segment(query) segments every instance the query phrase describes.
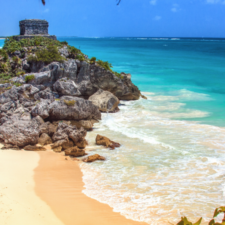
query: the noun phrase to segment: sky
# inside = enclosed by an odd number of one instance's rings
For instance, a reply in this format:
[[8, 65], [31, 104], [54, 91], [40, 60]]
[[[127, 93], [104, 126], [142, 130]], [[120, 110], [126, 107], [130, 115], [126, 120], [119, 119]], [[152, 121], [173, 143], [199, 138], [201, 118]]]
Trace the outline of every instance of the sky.
[[59, 36], [98, 37], [212, 37], [225, 38], [225, 0], [122, 0], [118, 7], [115, 0], [46, 0], [46, 6], [41, 5], [41, 0], [9, 0], [1, 2], [0, 25], [0, 36], [19, 35], [19, 21], [25, 19], [46, 19], [49, 23], [49, 34], [53, 34]]

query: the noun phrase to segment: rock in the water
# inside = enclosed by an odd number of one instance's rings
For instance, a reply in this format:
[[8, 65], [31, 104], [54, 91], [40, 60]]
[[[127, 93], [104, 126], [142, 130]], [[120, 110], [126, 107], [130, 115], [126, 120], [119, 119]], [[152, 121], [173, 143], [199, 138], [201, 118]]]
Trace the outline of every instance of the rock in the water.
[[42, 136], [39, 137], [38, 143], [43, 146], [44, 145], [52, 144], [52, 141], [48, 134], [44, 133], [40, 135]]
[[96, 144], [98, 145], [102, 145], [107, 147], [108, 149], [108, 147], [112, 149], [115, 149], [116, 147], [120, 147], [120, 144], [116, 142], [112, 141], [108, 138], [104, 136], [98, 135], [96, 137]]
[[0, 135], [1, 139], [3, 139], [6, 144], [10, 144], [15, 145], [21, 147], [23, 147], [27, 145], [34, 145], [38, 143], [39, 135], [39, 126], [36, 120], [27, 121], [25, 120], [10, 120], [1, 125], [0, 128]]
[[97, 160], [103, 160], [101, 161], [105, 160], [105, 157], [98, 155], [100, 154], [94, 154], [96, 155], [92, 155], [87, 157], [83, 159], [83, 162], [93, 162]]
[[76, 147], [69, 148], [65, 150], [65, 155], [67, 156], [80, 157], [85, 155], [85, 151], [83, 149], [79, 149], [79, 148], [75, 146]]
[[142, 98], [147, 100], [147, 97], [143, 95], [141, 95]]
[[50, 117], [48, 117], [52, 120], [84, 120], [93, 119], [100, 120], [101, 118], [101, 114], [98, 108], [89, 101], [76, 97], [63, 96], [60, 100], [61, 101], [55, 101], [49, 105], [49, 113]]
[[108, 91], [104, 91], [101, 89], [99, 89], [96, 93], [91, 96], [90, 96], [88, 100], [90, 101], [99, 108], [100, 111], [105, 112], [112, 112], [117, 108], [119, 103], [119, 99], [114, 95], [110, 92]]
[[34, 145], [27, 145], [29, 146], [25, 146], [24, 149], [24, 150], [31, 151], [45, 151], [47, 150], [43, 147]]

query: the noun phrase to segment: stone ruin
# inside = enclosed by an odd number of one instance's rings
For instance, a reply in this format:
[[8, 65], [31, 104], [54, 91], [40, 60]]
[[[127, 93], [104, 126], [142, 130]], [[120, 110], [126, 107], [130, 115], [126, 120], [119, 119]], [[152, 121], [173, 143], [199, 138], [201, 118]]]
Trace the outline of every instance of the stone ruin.
[[33, 19], [26, 19], [28, 20], [23, 20], [19, 22], [20, 30], [20, 35], [16, 36], [13, 37], [17, 40], [18, 40], [26, 38], [30, 38], [38, 36], [46, 37], [50, 38], [54, 40], [56, 40], [56, 36], [54, 35], [49, 35], [48, 32], [49, 23], [45, 20]]

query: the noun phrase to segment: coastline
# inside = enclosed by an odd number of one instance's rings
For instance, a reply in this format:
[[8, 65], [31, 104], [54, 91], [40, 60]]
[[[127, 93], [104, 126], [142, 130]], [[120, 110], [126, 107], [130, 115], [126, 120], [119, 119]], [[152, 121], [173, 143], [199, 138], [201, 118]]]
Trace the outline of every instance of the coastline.
[[113, 224], [122, 225], [147, 225], [146, 223], [138, 222], [127, 219], [118, 213], [113, 212], [113, 209], [106, 205], [86, 196], [82, 192], [84, 184], [82, 180], [82, 173], [79, 166], [79, 162], [59, 154], [49, 151], [45, 152], [38, 152], [40, 158], [39, 165], [34, 169], [35, 191], [37, 196], [47, 203], [60, 220], [66, 225], [74, 225], [72, 224], [87, 225], [91, 224], [94, 225], [115, 225]]

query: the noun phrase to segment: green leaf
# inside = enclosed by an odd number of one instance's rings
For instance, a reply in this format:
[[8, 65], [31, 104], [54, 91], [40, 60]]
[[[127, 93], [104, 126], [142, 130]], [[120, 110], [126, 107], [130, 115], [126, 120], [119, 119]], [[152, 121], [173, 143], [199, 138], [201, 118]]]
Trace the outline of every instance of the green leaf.
[[197, 222], [192, 225], [200, 225], [202, 220], [202, 216]]
[[214, 225], [215, 224], [215, 220], [213, 218], [209, 223], [208, 225]]

